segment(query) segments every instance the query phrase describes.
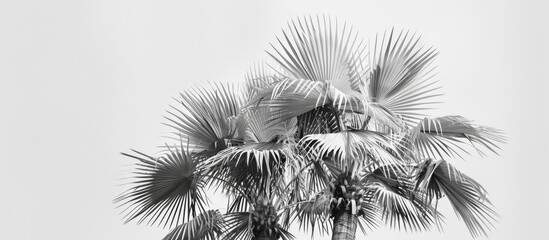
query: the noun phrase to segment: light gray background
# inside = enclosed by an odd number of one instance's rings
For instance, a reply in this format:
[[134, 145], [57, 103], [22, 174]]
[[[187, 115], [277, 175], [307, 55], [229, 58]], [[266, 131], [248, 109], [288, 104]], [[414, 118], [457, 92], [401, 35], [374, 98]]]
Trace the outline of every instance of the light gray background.
[[[438, 1], [324, 1], [320, 2], [260, 1], [73, 1], [47, 1], [1, 0], [0, 9], [0, 239], [161, 239], [169, 230], [132, 224], [124, 225], [111, 201], [122, 190], [117, 179], [129, 175], [131, 161], [118, 153], [133, 148], [154, 154], [169, 129], [161, 124], [165, 111], [179, 92], [196, 83], [211, 81], [242, 81], [245, 72], [253, 62], [265, 58], [264, 50], [290, 18], [307, 14], [327, 14], [350, 22], [365, 38], [391, 27], [412, 29], [423, 35], [425, 42], [438, 48], [440, 55], [437, 62], [446, 102], [437, 115], [460, 114], [481, 123], [505, 130], [509, 139], [500, 157], [492, 154], [483, 159], [473, 156], [464, 161], [456, 159], [455, 164], [484, 185], [502, 218], [490, 239], [541, 239], [546, 236], [548, 211], [547, 177], [548, 120], [547, 103], [548, 55], [547, 5], [530, 1], [459, 1], [453, 3]], [[448, 219], [444, 234], [436, 232], [409, 234], [382, 228], [368, 234], [367, 239], [470, 239], [464, 224], [457, 221], [452, 211], [444, 205]], [[298, 239], [308, 239], [307, 235], [298, 235]]]

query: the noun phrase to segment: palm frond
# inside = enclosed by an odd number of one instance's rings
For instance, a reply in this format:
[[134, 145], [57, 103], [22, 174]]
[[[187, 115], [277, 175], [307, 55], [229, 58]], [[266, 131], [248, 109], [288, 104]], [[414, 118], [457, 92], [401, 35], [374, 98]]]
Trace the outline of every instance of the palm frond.
[[208, 201], [203, 189], [205, 185], [205, 180], [197, 169], [198, 160], [182, 149], [178, 149], [168, 148], [169, 152], [157, 159], [137, 151], [133, 150], [133, 154], [121, 153], [124, 155], [138, 160], [137, 167], [133, 177], [136, 179], [130, 184], [135, 185], [114, 200], [121, 207], [126, 207], [123, 211], [126, 219], [126, 223], [135, 219], [140, 223], [148, 219], [148, 224], [168, 225], [179, 224], [204, 211]]
[[446, 196], [454, 209], [457, 216], [464, 221], [472, 236], [477, 237], [481, 235], [487, 235], [488, 231], [494, 228], [493, 222], [497, 221], [498, 215], [490, 206], [490, 202], [486, 198], [487, 193], [483, 187], [471, 178], [462, 173], [444, 160], [438, 161], [427, 161], [422, 171], [418, 176], [417, 185], [418, 189], [427, 192], [432, 198]]
[[286, 229], [282, 227], [278, 227], [277, 230], [279, 235], [282, 240], [292, 240], [296, 239], [295, 236]]
[[294, 220], [298, 221], [300, 229], [306, 231], [310, 231], [312, 237], [316, 231], [320, 230], [319, 232], [322, 234], [326, 234], [330, 232], [332, 228], [332, 224], [330, 220], [330, 203], [332, 195], [326, 192], [320, 192], [316, 194], [307, 193], [307, 195], [310, 195], [308, 200], [297, 202], [295, 209], [292, 213], [294, 216]]
[[323, 159], [315, 158], [312, 163], [311, 168], [308, 169], [308, 174], [305, 175], [307, 184], [306, 186], [309, 191], [319, 191], [326, 188], [330, 187], [337, 178], [337, 176], [341, 175], [343, 171], [338, 166], [336, 162], [326, 158]]
[[270, 87], [274, 84], [284, 79], [284, 77], [280, 74], [281, 70], [273, 69], [274, 65], [267, 62], [258, 62], [251, 66], [245, 76], [246, 95], [248, 99], [251, 99], [264, 90]]
[[377, 228], [381, 225], [381, 218], [382, 216], [380, 212], [380, 208], [374, 197], [370, 192], [366, 192], [365, 196], [361, 199], [363, 200], [360, 204], [362, 214], [359, 215], [359, 220], [358, 225], [361, 230], [363, 234], [366, 234], [366, 228], [373, 230]]
[[263, 191], [282, 183], [278, 182], [283, 178], [282, 172], [284, 167], [284, 162], [285, 156], [282, 144], [274, 143], [248, 143], [244, 145], [236, 147], [231, 147], [220, 152], [214, 156], [204, 161], [201, 167], [208, 175], [218, 179], [222, 179], [225, 181], [212, 181], [215, 187], [225, 190], [236, 190], [245, 192], [252, 191]]
[[283, 145], [278, 143], [246, 143], [245, 145], [229, 148], [222, 151], [212, 158], [211, 162], [222, 161], [224, 166], [234, 163], [235, 166], [239, 166], [243, 163], [249, 168], [256, 168], [259, 173], [264, 172], [270, 175], [272, 168], [281, 164], [284, 158], [284, 154], [282, 150]]
[[180, 94], [179, 106], [171, 106], [172, 110], [168, 112], [170, 117], [165, 117], [168, 121], [167, 125], [175, 129], [177, 135], [176, 139], [183, 138], [194, 152], [207, 152], [213, 154], [227, 147], [226, 140], [233, 139], [238, 127], [230, 123], [229, 118], [235, 117], [239, 115], [241, 106], [243, 102], [243, 98], [239, 93], [236, 86], [225, 84], [213, 84], [210, 89], [198, 87]]
[[227, 210], [228, 213], [235, 212], [243, 212], [250, 211], [250, 210], [253, 204], [248, 200], [249, 199], [241, 194], [234, 194], [234, 196], [229, 195]]
[[446, 116], [431, 119], [427, 118], [423, 119], [412, 131], [411, 135], [411, 139], [422, 158], [443, 158], [447, 156], [451, 157], [456, 156], [461, 157], [460, 152], [470, 153], [460, 146], [464, 144], [473, 146], [480, 155], [485, 155], [479, 147], [482, 147], [497, 154], [497, 150], [501, 148], [497, 145], [505, 142], [502, 132], [496, 129], [488, 127], [476, 125], [471, 121], [461, 116]]
[[376, 132], [364, 130], [360, 131], [344, 131], [335, 133], [321, 134], [314, 134], [308, 135], [301, 139], [299, 144], [306, 148], [309, 154], [314, 154], [320, 157], [334, 157], [334, 160], [338, 165], [340, 169], [362, 169], [366, 166], [381, 166], [391, 164], [399, 160], [391, 153], [396, 153], [394, 146], [386, 136]]
[[[231, 184], [236, 184], [240, 187], [247, 190], [254, 188], [265, 190], [276, 179], [282, 178], [281, 172], [284, 167], [284, 162], [288, 155], [293, 154], [288, 148], [293, 141], [296, 120], [290, 120], [278, 123], [277, 125], [266, 126], [268, 121], [269, 107], [263, 107], [256, 109], [248, 109], [238, 117], [244, 117], [245, 132], [241, 143], [229, 147], [219, 152], [214, 156], [207, 159], [203, 162], [203, 167], [210, 175], [227, 180]], [[219, 182], [221, 186], [226, 186], [227, 182]]]
[[309, 158], [304, 154], [300, 160], [293, 164], [294, 166], [285, 168], [285, 174], [287, 182], [285, 189], [290, 190], [285, 194], [289, 194], [288, 201], [291, 203], [299, 203], [303, 202], [303, 199], [310, 199], [311, 193], [325, 193], [326, 190], [334, 187], [333, 183], [342, 172], [332, 160], [325, 158], [326, 159], [314, 158]]
[[271, 107], [261, 107], [254, 109], [249, 109], [245, 112], [245, 116], [247, 123], [246, 136], [245, 134], [244, 141], [246, 142], [261, 143], [276, 142], [280, 142], [291, 135], [295, 134], [295, 129], [296, 121], [290, 119], [286, 121], [280, 122], [275, 125], [269, 125], [270, 117], [274, 114], [270, 112]]
[[318, 108], [327, 106], [337, 112], [349, 112], [363, 110], [358, 96], [346, 94], [329, 83], [300, 79], [287, 79], [279, 82], [258, 94], [247, 104], [247, 108], [254, 107], [270, 107], [270, 112], [271, 124], [274, 125], [298, 116]]
[[439, 88], [436, 81], [433, 80], [433, 68], [431, 64], [437, 54], [433, 48], [425, 48], [420, 45], [420, 38], [408, 32], [401, 32], [395, 35], [392, 29], [388, 36], [385, 33], [381, 39], [376, 39], [373, 55], [372, 64], [373, 68], [369, 76], [367, 83], [368, 88], [367, 97], [370, 101], [379, 103], [391, 111], [399, 115], [409, 123], [414, 123], [418, 121], [422, 115], [419, 111], [430, 108], [428, 107], [435, 103], [433, 98], [440, 95], [434, 92]]
[[297, 129], [296, 138], [300, 139], [305, 136], [311, 134], [316, 134], [331, 133], [340, 131], [341, 125], [337, 116], [333, 113], [333, 109], [323, 107], [317, 108], [298, 116], [297, 118]]
[[163, 238], [163, 240], [214, 240], [223, 233], [224, 225], [223, 215], [217, 210], [209, 210], [197, 216], [191, 220], [178, 226], [171, 231], [168, 235]]
[[377, 206], [381, 209], [382, 220], [388, 223], [393, 228], [417, 231], [428, 230], [433, 225], [438, 225], [443, 220], [443, 216], [431, 205], [431, 201], [424, 195], [415, 191], [414, 181], [414, 177], [409, 175], [408, 169], [404, 168], [399, 171], [394, 170], [399, 168], [386, 165], [375, 169], [374, 171], [366, 173], [361, 180], [365, 187], [366, 191], [366, 196], [368, 196], [371, 202], [376, 202]]
[[[397, 131], [401, 131], [405, 126], [405, 122], [401, 116], [393, 112], [381, 104], [371, 100], [363, 96], [359, 97], [360, 101], [358, 105], [362, 109], [350, 114], [351, 118], [351, 124], [353, 127], [353, 129], [367, 129], [379, 131], [384, 132]], [[366, 92], [369, 90], [361, 85], [361, 92]]]
[[364, 43], [352, 29], [345, 24], [341, 26], [336, 19], [317, 16], [316, 19], [312, 17], [294, 20], [288, 24], [288, 29], [284, 31], [281, 38], [277, 38], [278, 42], [278, 47], [273, 46], [274, 53], [267, 52], [284, 69], [284, 73], [288, 78], [295, 79], [304, 79], [313, 81], [328, 82], [348, 95], [352, 91], [358, 91], [358, 87], [368, 69], [364, 64], [364, 58], [367, 54], [366, 48]]
[[395, 191], [395, 189], [383, 184], [370, 184], [367, 191], [374, 196], [372, 197], [377, 201], [377, 205], [381, 210], [382, 221], [388, 223], [392, 228], [416, 231], [428, 230], [432, 225], [436, 224], [436, 219], [440, 217], [436, 211], [436, 210], [425, 206], [424, 204], [413, 199], [402, 191]]
[[227, 226], [226, 231], [220, 239], [225, 239], [230, 240], [235, 239], [250, 240], [253, 238], [252, 225], [251, 213], [247, 212], [236, 212], [232, 213], [225, 214], [225, 219]]

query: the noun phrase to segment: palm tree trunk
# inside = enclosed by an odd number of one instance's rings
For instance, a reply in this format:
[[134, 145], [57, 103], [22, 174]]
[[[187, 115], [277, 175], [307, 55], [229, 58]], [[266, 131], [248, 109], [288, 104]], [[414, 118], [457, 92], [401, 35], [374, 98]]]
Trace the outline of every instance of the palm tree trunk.
[[349, 211], [342, 210], [335, 215], [334, 222], [332, 237], [332, 240], [355, 240], [355, 235], [357, 227], [358, 218], [356, 215], [352, 215]]

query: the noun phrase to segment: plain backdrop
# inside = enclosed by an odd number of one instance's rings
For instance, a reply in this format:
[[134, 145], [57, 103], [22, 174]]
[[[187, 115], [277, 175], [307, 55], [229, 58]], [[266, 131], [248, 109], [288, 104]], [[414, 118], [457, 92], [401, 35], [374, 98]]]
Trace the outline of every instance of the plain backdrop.
[[[325, 14], [348, 22], [366, 38], [371, 39], [388, 28], [409, 29], [422, 35], [424, 43], [435, 47], [441, 52], [436, 62], [445, 102], [435, 115], [460, 114], [479, 123], [504, 130], [508, 139], [500, 155], [490, 154], [483, 159], [475, 155], [452, 162], [486, 187], [501, 218], [489, 239], [541, 239], [547, 235], [548, 197], [547, 175], [548, 123], [547, 99], [548, 89], [548, 6], [539, 1], [321, 1], [146, 1], [140, 0], [50, 1], [0, 0], [0, 239], [125, 239], [140, 240], [161, 239], [169, 230], [123, 222], [111, 200], [124, 189], [119, 179], [128, 176], [133, 161], [118, 154], [131, 148], [154, 154], [170, 129], [162, 125], [168, 106], [179, 93], [197, 83], [221, 81], [235, 82], [243, 80], [246, 72], [253, 63], [267, 57], [264, 51], [292, 18], [312, 14]], [[467, 230], [447, 205], [442, 206], [448, 221], [444, 232], [407, 233], [381, 227], [358, 239], [471, 239]], [[310, 239], [309, 235], [293, 229], [299, 239]]]

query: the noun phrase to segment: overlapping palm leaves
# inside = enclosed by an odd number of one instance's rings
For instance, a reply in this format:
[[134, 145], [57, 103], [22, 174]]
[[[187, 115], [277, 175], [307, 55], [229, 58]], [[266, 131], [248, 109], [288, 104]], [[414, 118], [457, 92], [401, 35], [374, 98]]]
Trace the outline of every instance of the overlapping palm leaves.
[[236, 124], [227, 120], [230, 118], [238, 115], [244, 99], [239, 91], [236, 91], [236, 86], [216, 84], [209, 89], [202, 87], [196, 87], [192, 90], [182, 93], [179, 101], [179, 105], [173, 106], [169, 113], [168, 121], [167, 125], [174, 128], [176, 131], [175, 139], [183, 139], [189, 145], [193, 152], [200, 152], [209, 156], [214, 155], [221, 150], [226, 148], [239, 132]]
[[[333, 218], [343, 213], [354, 215], [362, 232], [386, 223], [394, 228], [421, 231], [441, 224], [442, 216], [436, 209], [436, 202], [445, 195], [474, 237], [488, 233], [497, 217], [486, 198], [486, 192], [479, 184], [450, 165], [445, 159], [467, 153], [466, 144], [471, 145], [482, 155], [486, 149], [496, 153], [504, 139], [498, 130], [477, 125], [461, 116], [427, 118], [422, 111], [437, 103], [439, 84], [434, 80], [433, 61], [437, 52], [432, 48], [423, 47], [420, 38], [408, 32], [388, 32], [368, 46], [349, 25], [328, 17], [309, 17], [291, 21], [268, 53], [272, 60], [269, 64], [255, 64], [247, 75], [244, 86], [218, 84], [186, 91], [169, 112], [168, 123], [177, 133], [173, 138], [182, 141], [180, 148], [167, 148], [167, 153], [158, 159], [137, 152], [129, 157], [139, 160], [134, 187], [115, 200], [126, 208], [126, 219], [176, 226], [165, 239], [252, 239], [262, 237], [292, 239], [287, 227], [296, 220], [305, 231], [330, 233]], [[216, 210], [205, 211], [208, 203], [203, 190], [209, 186], [228, 196], [228, 210], [223, 214]]]
[[456, 213], [465, 223], [473, 236], [487, 235], [487, 232], [494, 228], [493, 222], [497, 220], [498, 215], [488, 202], [486, 190], [481, 185], [471, 178], [461, 172], [444, 160], [435, 161], [428, 159], [420, 170], [416, 180], [416, 190], [425, 193], [429, 202], [436, 200], [445, 195], [448, 199]]
[[[266, 221], [273, 219], [269, 223], [267, 231], [273, 231], [279, 237], [285, 240], [294, 238], [277, 220], [282, 214], [281, 208], [282, 200], [271, 196], [269, 201], [258, 201], [258, 199], [266, 199], [265, 189], [241, 188], [243, 184], [223, 184], [235, 179], [228, 178], [223, 179], [218, 176], [208, 175], [208, 171], [200, 165], [205, 158], [199, 154], [195, 154], [180, 148], [168, 148], [168, 151], [159, 158], [154, 158], [135, 151], [135, 155], [123, 154], [138, 160], [137, 169], [134, 182], [135, 186], [115, 199], [119, 206], [124, 207], [126, 221], [138, 219], [139, 224], [147, 219], [149, 224], [161, 224], [165, 227], [176, 225], [164, 239], [168, 240], [179, 239], [253, 239], [261, 232], [254, 234], [253, 228], [262, 228]], [[206, 210], [209, 201], [206, 194], [206, 188], [208, 186], [223, 185], [226, 195], [235, 196], [227, 213], [222, 214], [217, 210]], [[263, 217], [261, 209], [269, 208], [269, 213], [265, 219], [259, 219], [253, 214]], [[272, 199], [281, 201], [272, 207]], [[271, 195], [276, 195], [273, 190]]]
[[419, 122], [415, 128], [411, 132], [411, 141], [421, 157], [426, 158], [462, 157], [459, 153], [469, 153], [464, 147], [464, 145], [471, 145], [480, 155], [485, 155], [484, 150], [488, 150], [497, 154], [499, 148], [498, 143], [504, 142], [505, 138], [501, 136], [501, 131], [490, 127], [482, 126], [478, 125], [467, 119], [461, 116], [446, 116], [434, 118], [426, 118]]

